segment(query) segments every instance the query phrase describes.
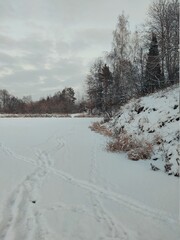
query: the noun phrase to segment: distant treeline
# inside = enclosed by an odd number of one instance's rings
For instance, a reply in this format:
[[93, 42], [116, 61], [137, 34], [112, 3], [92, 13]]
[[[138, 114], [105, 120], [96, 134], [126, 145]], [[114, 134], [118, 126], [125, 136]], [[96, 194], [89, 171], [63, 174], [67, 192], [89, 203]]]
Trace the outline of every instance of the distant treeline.
[[150, 5], [149, 9], [147, 22], [139, 29], [132, 33], [130, 31], [128, 17], [126, 17], [124, 13], [119, 16], [117, 26], [113, 33], [112, 50], [106, 54], [106, 56], [96, 59], [92, 65], [86, 80], [87, 86], [87, 94], [88, 98], [87, 105], [91, 113], [106, 113], [110, 117], [114, 111], [132, 98], [142, 96], [149, 94], [176, 83], [179, 81], [179, 54], [178, 50], [179, 44], [179, 4], [178, 0], [157, 0]]
[[65, 114], [77, 112], [81, 112], [85, 110], [85, 104], [82, 100], [81, 103], [75, 103], [76, 98], [75, 97], [75, 93], [73, 89], [74, 88], [66, 88], [56, 93], [52, 96], [49, 96], [45, 98], [41, 98], [40, 100], [36, 101], [32, 101], [32, 100], [31, 96], [24, 97], [20, 99], [12, 95], [6, 90], [5, 89], [1, 90], [0, 91], [0, 113], [5, 113], [24, 114], [37, 114], [35, 113], [41, 114], [46, 113], [50, 114], [57, 113], [63, 113]]

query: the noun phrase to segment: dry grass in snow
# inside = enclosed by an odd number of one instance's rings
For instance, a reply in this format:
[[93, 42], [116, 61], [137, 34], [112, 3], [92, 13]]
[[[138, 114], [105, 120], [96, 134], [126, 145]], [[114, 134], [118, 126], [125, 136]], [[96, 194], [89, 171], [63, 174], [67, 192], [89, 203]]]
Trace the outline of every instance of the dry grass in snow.
[[94, 122], [89, 128], [93, 131], [94, 131], [101, 134], [105, 136], [107, 136], [111, 137], [113, 135], [112, 131], [107, 128], [101, 124], [99, 123], [101, 122]]
[[149, 143], [145, 141], [140, 141], [136, 139], [132, 139], [134, 138], [132, 136], [127, 134], [128, 133], [122, 133], [117, 137], [115, 138], [107, 144], [107, 150], [113, 152], [119, 152], [123, 151], [128, 153], [128, 158], [132, 160], [148, 159], [151, 157], [152, 151], [152, 144]]

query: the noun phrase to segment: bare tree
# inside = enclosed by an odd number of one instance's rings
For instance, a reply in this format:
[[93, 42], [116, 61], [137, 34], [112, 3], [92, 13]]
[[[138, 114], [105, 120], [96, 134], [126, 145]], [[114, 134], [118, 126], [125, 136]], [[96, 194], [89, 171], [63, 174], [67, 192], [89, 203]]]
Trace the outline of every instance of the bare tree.
[[168, 80], [171, 83], [177, 82], [179, 78], [179, 56], [178, 52], [179, 40], [179, 4], [178, 0], [159, 0], [152, 3], [149, 9], [149, 19], [148, 24], [150, 33], [154, 32], [157, 37], [159, 45], [160, 56], [161, 62], [161, 70], [167, 82]]
[[[132, 94], [133, 96], [138, 95], [142, 95], [145, 78], [145, 74], [146, 58], [146, 52], [144, 48], [143, 36], [141, 32], [138, 30], [137, 30], [132, 34], [131, 39], [131, 53], [130, 57], [133, 67], [133, 69], [134, 71], [132, 76], [133, 78], [132, 90], [134, 94]], [[133, 90], [134, 88], [134, 92]]]
[[113, 33], [113, 37], [112, 50], [109, 55], [108, 57], [110, 60], [112, 68], [113, 76], [113, 87], [114, 91], [113, 98], [113, 103], [114, 105], [121, 104], [125, 103], [131, 96], [132, 94], [131, 89], [132, 91], [132, 65], [130, 57], [131, 48], [130, 45], [130, 34], [128, 18], [127, 18], [124, 14], [124, 13], [119, 16], [118, 21], [116, 28], [116, 29]]

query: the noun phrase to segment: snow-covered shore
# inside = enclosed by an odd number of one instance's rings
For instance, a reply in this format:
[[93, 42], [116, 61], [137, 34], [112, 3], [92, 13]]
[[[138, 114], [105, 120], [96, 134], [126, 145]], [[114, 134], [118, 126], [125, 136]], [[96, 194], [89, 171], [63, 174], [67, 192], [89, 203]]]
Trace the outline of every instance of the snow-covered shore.
[[51, 118], [51, 117], [55, 118], [70, 117], [72, 116], [68, 114], [47, 114], [49, 113], [42, 114], [36, 113], [38, 114], [9, 114], [3, 113], [5, 114], [0, 114], [0, 118]]
[[153, 151], [151, 155], [150, 163], [164, 172], [164, 171], [170, 175], [179, 176], [180, 159], [179, 132], [180, 134], [179, 127], [180, 127], [179, 122], [180, 118], [179, 111], [179, 90], [177, 86], [173, 87], [139, 99], [134, 99], [120, 109], [120, 110], [111, 121], [104, 125], [117, 135], [122, 131], [126, 131], [128, 135], [132, 136], [134, 139], [138, 139], [142, 142], [147, 141], [153, 145]]

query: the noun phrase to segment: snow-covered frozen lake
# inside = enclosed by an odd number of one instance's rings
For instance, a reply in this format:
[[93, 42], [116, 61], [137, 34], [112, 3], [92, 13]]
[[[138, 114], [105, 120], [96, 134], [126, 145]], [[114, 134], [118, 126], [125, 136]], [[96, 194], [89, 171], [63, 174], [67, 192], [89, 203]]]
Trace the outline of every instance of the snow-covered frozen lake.
[[88, 126], [97, 119], [61, 118], [33, 119], [27, 118], [23, 119], [3, 118], [0, 122], [0, 240], [162, 240], [178, 240], [180, 236], [179, 217], [179, 179], [160, 172], [153, 172], [150, 168], [148, 161], [135, 162], [128, 160], [125, 154], [108, 153], [105, 149], [106, 138], [91, 131]]

